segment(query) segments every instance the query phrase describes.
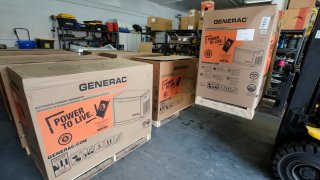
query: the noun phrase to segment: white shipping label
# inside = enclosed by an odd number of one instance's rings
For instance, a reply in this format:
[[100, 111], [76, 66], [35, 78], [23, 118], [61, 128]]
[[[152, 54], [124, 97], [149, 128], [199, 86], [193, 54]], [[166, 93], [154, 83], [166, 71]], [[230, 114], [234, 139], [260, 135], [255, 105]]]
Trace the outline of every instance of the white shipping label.
[[268, 29], [271, 19], [271, 17], [265, 17], [267, 16], [263, 17], [260, 25], [260, 29], [266, 29], [264, 30]]
[[152, 17], [151, 22], [155, 22], [155, 18], [153, 18]]
[[191, 27], [189, 24], [188, 29], [188, 30], [192, 30], [193, 28], [192, 24]]
[[317, 32], [315, 36], [315, 39], [320, 39], [320, 30], [317, 30]]
[[252, 41], [254, 38], [255, 29], [239, 29], [241, 30], [237, 30], [237, 34], [236, 39], [238, 41]]

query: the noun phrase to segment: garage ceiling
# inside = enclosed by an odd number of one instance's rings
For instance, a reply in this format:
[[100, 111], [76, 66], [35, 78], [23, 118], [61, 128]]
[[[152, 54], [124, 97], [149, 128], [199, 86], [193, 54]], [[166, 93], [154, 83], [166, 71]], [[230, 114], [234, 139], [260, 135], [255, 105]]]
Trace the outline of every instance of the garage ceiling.
[[[201, 2], [204, 0], [147, 0], [153, 2], [154, 2], [161, 5], [177, 10], [182, 12], [186, 12], [190, 9], [200, 9]], [[214, 0], [215, 4], [215, 9], [221, 9], [234, 7], [241, 6], [244, 4], [244, 1], [250, 2], [254, 1], [258, 1], [256, 0]], [[272, 1], [270, 0], [258, 0], [261, 1]]]

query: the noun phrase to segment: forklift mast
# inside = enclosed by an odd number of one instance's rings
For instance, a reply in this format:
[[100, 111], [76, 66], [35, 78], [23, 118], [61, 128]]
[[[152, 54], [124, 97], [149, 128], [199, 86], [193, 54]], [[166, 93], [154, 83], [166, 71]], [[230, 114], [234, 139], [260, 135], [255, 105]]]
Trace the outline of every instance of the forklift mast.
[[320, 16], [318, 13], [313, 30], [309, 38], [309, 42], [306, 47], [306, 51], [304, 52], [304, 56], [301, 67], [296, 70], [297, 74], [297, 78], [296, 83], [291, 89], [291, 98], [289, 96], [287, 109], [281, 123], [276, 139], [276, 147], [287, 142], [301, 140], [310, 138], [305, 127], [306, 123], [312, 123], [319, 127], [319, 121], [314, 116], [314, 110], [316, 106], [320, 99], [320, 86], [319, 82], [320, 72]]

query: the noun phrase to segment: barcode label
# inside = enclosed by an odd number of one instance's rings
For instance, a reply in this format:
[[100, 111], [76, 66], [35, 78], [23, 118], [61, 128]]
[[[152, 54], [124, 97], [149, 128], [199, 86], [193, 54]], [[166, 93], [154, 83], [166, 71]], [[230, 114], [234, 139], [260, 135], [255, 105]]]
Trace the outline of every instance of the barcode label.
[[150, 110], [150, 99], [149, 99], [143, 103], [143, 114], [145, 114], [149, 112]]

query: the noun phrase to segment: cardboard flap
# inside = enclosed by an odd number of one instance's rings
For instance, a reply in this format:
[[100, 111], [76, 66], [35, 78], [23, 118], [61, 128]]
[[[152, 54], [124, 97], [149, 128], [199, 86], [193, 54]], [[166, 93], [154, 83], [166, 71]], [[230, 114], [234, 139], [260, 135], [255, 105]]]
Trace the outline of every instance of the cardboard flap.
[[0, 56], [9, 56], [26, 55], [49, 55], [62, 54], [66, 54], [70, 55], [75, 54], [73, 55], [78, 55], [77, 53], [63, 50], [59, 50], [51, 49], [53, 50], [39, 49], [30, 50], [12, 49], [3, 49], [5, 50], [0, 50]]
[[190, 59], [194, 57], [190, 56], [178, 56], [175, 55], [171, 56], [163, 56], [147, 57], [139, 57], [134, 59], [145, 60], [160, 61], [172, 61], [177, 60]]
[[117, 58], [117, 59], [96, 60], [96, 61], [89, 60], [79, 61], [73, 61], [75, 62], [67, 61], [62, 63], [56, 62], [52, 63], [36, 64], [37, 65], [32, 64], [18, 65], [9, 66], [10, 70], [14, 71], [18, 75], [23, 79], [52, 77], [68, 75], [74, 74], [78, 74], [90, 72], [102, 71], [115, 69], [119, 69], [128, 67], [141, 66], [146, 65], [146, 63], [131, 61], [130, 60]]
[[88, 60], [105, 59], [109, 59], [106, 57], [97, 56], [91, 55], [83, 56], [75, 55], [77, 56], [71, 55], [61, 54], [57, 54], [55, 55], [29, 55], [9, 56], [0, 56], [0, 65], [20, 64], [37, 63], [51, 62], [68, 61]]

